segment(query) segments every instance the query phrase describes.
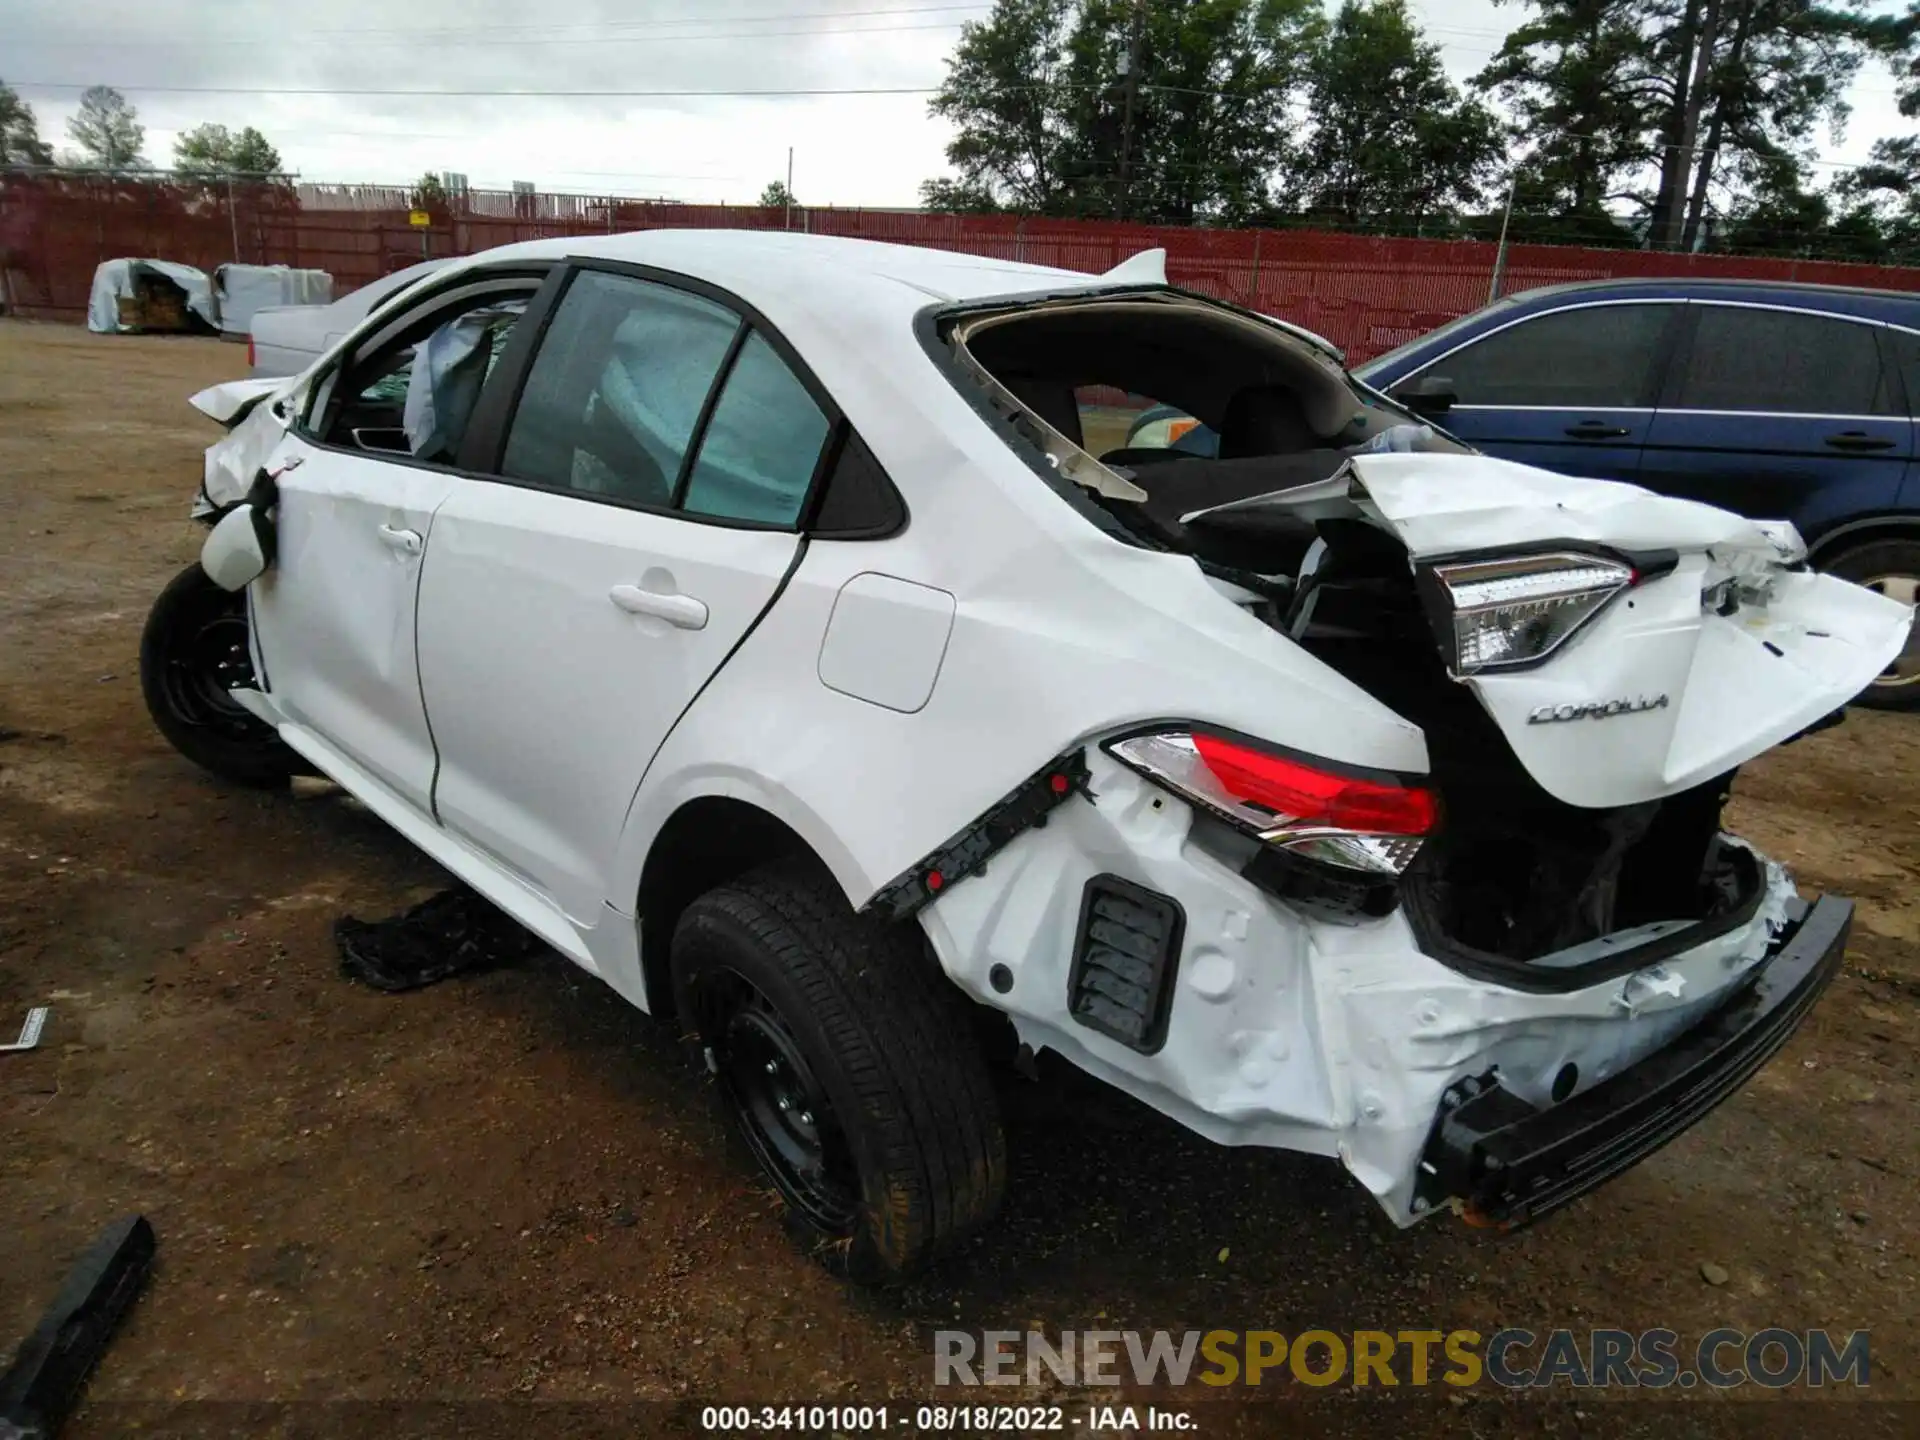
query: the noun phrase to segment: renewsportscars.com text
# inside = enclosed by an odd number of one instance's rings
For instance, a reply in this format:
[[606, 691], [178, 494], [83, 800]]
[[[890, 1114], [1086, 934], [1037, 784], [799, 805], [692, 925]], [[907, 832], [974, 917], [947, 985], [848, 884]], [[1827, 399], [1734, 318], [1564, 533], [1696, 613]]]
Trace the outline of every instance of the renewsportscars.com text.
[[1869, 1331], [1789, 1330], [1777, 1327], [1750, 1332], [1719, 1328], [1686, 1345], [1674, 1330], [1558, 1329], [1542, 1332], [1509, 1327], [1486, 1335], [1474, 1330], [1307, 1330], [1291, 1336], [1270, 1330], [1028, 1332], [939, 1330], [933, 1335], [935, 1385], [1202, 1385], [1218, 1387], [1292, 1383], [1310, 1386], [1447, 1386], [1677, 1388], [1869, 1385]]

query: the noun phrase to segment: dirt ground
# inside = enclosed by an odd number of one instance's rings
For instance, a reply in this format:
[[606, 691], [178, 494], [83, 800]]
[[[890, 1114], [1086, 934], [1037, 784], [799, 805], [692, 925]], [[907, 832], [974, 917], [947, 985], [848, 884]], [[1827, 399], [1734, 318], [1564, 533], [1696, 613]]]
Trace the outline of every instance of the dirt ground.
[[[265, 795], [222, 788], [167, 749], [140, 705], [135, 650], [147, 603], [199, 543], [185, 514], [212, 428], [183, 403], [201, 385], [242, 373], [244, 352], [216, 341], [91, 336], [75, 329], [0, 321], [0, 1027], [8, 1040], [30, 1003], [54, 1011], [38, 1051], [0, 1056], [0, 1350], [24, 1336], [87, 1241], [114, 1216], [142, 1210], [160, 1235], [156, 1277], [99, 1369], [70, 1433], [313, 1433], [321, 1415], [349, 1416], [342, 1434], [478, 1433], [497, 1420], [534, 1435], [699, 1428], [696, 1402], [919, 1402], [931, 1397], [933, 1329], [1473, 1328], [1872, 1329], [1872, 1400], [1920, 1402], [1916, 1084], [1920, 968], [1920, 720], [1867, 713], [1751, 765], [1739, 783], [1734, 825], [1795, 869], [1804, 887], [1849, 893], [1861, 903], [1848, 967], [1798, 1036], [1744, 1091], [1672, 1146], [1568, 1212], [1516, 1237], [1493, 1238], [1445, 1220], [1397, 1233], [1330, 1163], [1213, 1147], [1086, 1081], [1006, 1082], [1015, 1184], [1003, 1222], [928, 1280], [893, 1294], [849, 1289], [795, 1251], [670, 1035], [555, 958], [387, 998], [341, 980], [329, 931], [338, 915], [385, 916], [434, 891], [444, 878], [375, 819], [324, 785]], [[1851, 1403], [1848, 1412], [1757, 1391], [1531, 1397], [1496, 1392], [1309, 1395], [1296, 1385], [1256, 1404], [1181, 1393], [1204, 1433], [1691, 1433], [1732, 1423], [1917, 1433], [1920, 1407]], [[395, 1410], [344, 1411], [319, 1401], [396, 1402]]]

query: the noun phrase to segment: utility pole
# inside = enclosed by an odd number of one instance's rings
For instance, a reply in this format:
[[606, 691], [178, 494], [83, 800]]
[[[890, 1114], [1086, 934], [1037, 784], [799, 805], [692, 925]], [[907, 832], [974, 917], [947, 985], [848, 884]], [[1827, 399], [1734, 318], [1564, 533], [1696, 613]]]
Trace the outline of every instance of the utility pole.
[[233, 173], [230, 167], [226, 175], [226, 187], [233, 251], [233, 260], [235, 264], [240, 263], [239, 235], [233, 181]]
[[793, 164], [794, 152], [790, 145], [788, 155], [785, 204], [784, 229], [791, 230], [793, 203]]
[[1498, 299], [1507, 259], [1508, 232], [1517, 184], [1517, 169], [1511, 178], [1505, 206], [1487, 303], [1491, 305]]
[[1146, 0], [1135, 0], [1123, 75], [1123, 118], [1120, 163], [1120, 201], [1118, 218], [1124, 220], [1130, 214], [1130, 190], [1131, 156], [1134, 116], [1143, 48]]

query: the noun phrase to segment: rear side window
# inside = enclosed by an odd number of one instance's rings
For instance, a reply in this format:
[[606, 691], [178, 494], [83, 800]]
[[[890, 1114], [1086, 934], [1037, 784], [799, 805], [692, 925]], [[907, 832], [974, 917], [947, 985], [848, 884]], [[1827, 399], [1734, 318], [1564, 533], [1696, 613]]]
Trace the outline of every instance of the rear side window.
[[1653, 404], [1661, 343], [1674, 306], [1651, 304], [1595, 305], [1555, 312], [1516, 323], [1433, 363], [1419, 374], [1448, 378], [1461, 405], [1567, 408], [1643, 408]]
[[731, 366], [707, 426], [681, 504], [686, 511], [714, 518], [787, 526], [798, 523], [830, 427], [828, 419], [802, 383], [765, 338], [756, 332], [749, 335]]
[[1679, 409], [1796, 413], [1837, 416], [1894, 414], [1893, 378], [1882, 357], [1875, 326], [1796, 312], [1716, 305], [1697, 305], [1696, 329], [1672, 406]]
[[1882, 334], [1891, 343], [1900, 375], [1903, 381], [1904, 397], [1908, 414], [1920, 416], [1920, 334], [1906, 330], [1890, 328]]
[[583, 270], [569, 285], [534, 359], [510, 427], [501, 469], [506, 477], [645, 506], [667, 507], [706, 399], [743, 322], [732, 310], [702, 297], [633, 277]]

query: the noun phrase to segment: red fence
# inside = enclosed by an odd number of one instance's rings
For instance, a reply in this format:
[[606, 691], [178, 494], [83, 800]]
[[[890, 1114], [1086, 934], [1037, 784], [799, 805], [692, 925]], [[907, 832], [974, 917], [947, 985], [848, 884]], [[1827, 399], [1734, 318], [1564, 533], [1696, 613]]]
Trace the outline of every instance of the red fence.
[[[410, 227], [408, 192], [387, 187], [301, 186], [296, 193], [264, 187], [200, 188], [164, 182], [0, 174], [0, 267], [7, 310], [26, 315], [76, 320], [83, 314], [95, 264], [116, 256], [164, 258], [210, 268], [231, 259], [328, 269], [340, 293], [428, 255], [462, 254], [518, 240], [665, 227], [778, 228], [789, 218], [780, 211], [752, 207], [694, 206], [604, 197], [471, 192], [424, 230]], [[1288, 319], [1329, 337], [1357, 362], [1486, 303], [1496, 249], [1492, 243], [1370, 237], [1299, 230], [1229, 230], [812, 207], [793, 211], [792, 226], [819, 233], [931, 246], [1083, 271], [1102, 271], [1141, 249], [1163, 245], [1174, 282]], [[1920, 270], [1828, 262], [1525, 245], [1509, 249], [1502, 293], [1565, 281], [1642, 275], [1788, 279], [1920, 291]]]

